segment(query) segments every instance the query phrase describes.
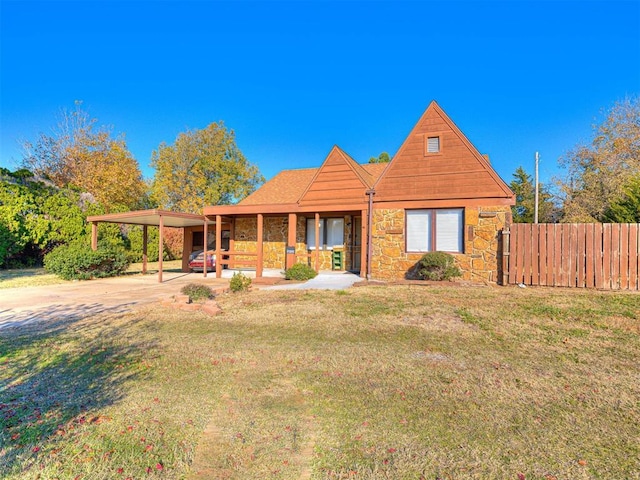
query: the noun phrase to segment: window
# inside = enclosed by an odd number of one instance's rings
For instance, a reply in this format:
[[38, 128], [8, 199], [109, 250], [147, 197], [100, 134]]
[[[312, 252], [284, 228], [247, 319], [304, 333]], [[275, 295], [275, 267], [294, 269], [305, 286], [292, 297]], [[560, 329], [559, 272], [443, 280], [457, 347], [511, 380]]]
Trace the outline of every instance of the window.
[[[319, 225], [320, 249], [330, 250], [337, 246], [343, 247], [344, 243], [344, 218], [323, 218], [319, 220]], [[309, 249], [315, 250], [317, 246], [315, 236], [315, 219], [307, 219], [306, 239], [307, 247]]]
[[429, 137], [427, 138], [426, 147], [426, 152], [427, 154], [432, 153], [439, 153], [440, 151], [440, 137], [435, 136], [437, 137]]
[[463, 209], [426, 209], [422, 210], [406, 210], [406, 248], [408, 252], [427, 252], [432, 251], [463, 252]]

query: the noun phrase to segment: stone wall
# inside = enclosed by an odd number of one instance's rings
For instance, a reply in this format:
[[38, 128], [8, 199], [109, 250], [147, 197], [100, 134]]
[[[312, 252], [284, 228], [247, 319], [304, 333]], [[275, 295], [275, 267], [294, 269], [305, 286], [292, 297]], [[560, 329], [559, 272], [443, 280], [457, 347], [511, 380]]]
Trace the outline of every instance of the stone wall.
[[[285, 269], [286, 245], [288, 226], [288, 216], [280, 217], [264, 217], [263, 230], [263, 254], [264, 268]], [[257, 252], [257, 217], [244, 217], [235, 219], [235, 251]], [[301, 263], [306, 263], [315, 268], [315, 260], [314, 251], [307, 251], [306, 238], [306, 218], [298, 215], [296, 227], [296, 262]], [[344, 229], [345, 248], [343, 253], [345, 268], [349, 269], [351, 265], [351, 251], [350, 247], [351, 239], [352, 216], [344, 216]], [[319, 255], [320, 270], [330, 270], [332, 266], [332, 252], [322, 250]], [[255, 259], [255, 257], [245, 257], [237, 256], [240, 260]]]
[[[496, 207], [465, 207], [464, 243], [465, 252], [461, 254], [453, 254], [457, 265], [463, 273], [463, 280], [494, 283], [498, 281], [500, 269], [498, 252], [500, 232], [511, 219], [511, 211], [509, 206], [500, 206]], [[405, 252], [405, 211], [401, 209], [374, 209], [372, 226], [373, 250], [371, 262], [372, 278], [385, 280], [402, 279], [412, 270], [423, 254]]]

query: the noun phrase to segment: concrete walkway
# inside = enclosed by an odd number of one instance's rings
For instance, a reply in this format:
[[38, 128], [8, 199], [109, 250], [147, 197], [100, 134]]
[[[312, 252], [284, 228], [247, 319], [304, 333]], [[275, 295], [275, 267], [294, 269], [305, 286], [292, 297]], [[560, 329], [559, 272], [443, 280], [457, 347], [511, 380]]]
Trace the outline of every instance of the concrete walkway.
[[353, 284], [362, 280], [362, 278], [350, 272], [344, 272], [322, 271], [315, 278], [303, 283], [293, 284], [282, 284], [261, 288], [265, 290], [306, 289], [342, 290], [351, 287]]

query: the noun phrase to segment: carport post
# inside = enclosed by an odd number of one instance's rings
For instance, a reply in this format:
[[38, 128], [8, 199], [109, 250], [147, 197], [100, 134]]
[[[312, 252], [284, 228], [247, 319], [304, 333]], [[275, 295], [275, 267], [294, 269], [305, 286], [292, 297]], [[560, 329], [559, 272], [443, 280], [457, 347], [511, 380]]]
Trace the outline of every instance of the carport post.
[[159, 215], [159, 234], [158, 253], [159, 257], [158, 260], [158, 265], [159, 269], [158, 274], [158, 282], [162, 284], [163, 268], [163, 216]]
[[147, 225], [143, 225], [143, 238], [142, 242], [143, 253], [142, 251], [143, 260], [142, 273], [145, 274], [147, 273], [147, 267], [148, 255], [147, 251], [148, 233], [148, 227]]
[[98, 237], [97, 234], [97, 230], [98, 222], [92, 222], [92, 232], [91, 247], [93, 251], [97, 250], [97, 241]]
[[221, 278], [223, 266], [222, 263], [221, 235], [222, 219], [221, 215], [216, 215], [215, 224], [215, 237], [216, 247], [215, 249], [216, 265], [215, 269], [216, 273], [216, 278]]
[[204, 250], [203, 257], [204, 261], [203, 266], [203, 277], [206, 278], [207, 276], [207, 265], [208, 237], [208, 225], [207, 218], [205, 215], [204, 219], [203, 230], [203, 236]]

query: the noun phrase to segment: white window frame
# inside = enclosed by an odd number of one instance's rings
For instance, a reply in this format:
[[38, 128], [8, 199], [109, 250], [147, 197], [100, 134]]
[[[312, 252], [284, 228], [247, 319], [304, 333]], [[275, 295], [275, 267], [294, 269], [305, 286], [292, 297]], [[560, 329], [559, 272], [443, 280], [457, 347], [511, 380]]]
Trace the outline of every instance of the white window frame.
[[[441, 153], [442, 149], [442, 139], [440, 135], [433, 135], [431, 136], [427, 136], [425, 139], [425, 143], [424, 147], [425, 155], [436, 155]], [[430, 151], [430, 140], [431, 140], [433, 139], [437, 140], [437, 150], [435, 151]]]
[[405, 247], [407, 253], [423, 253], [433, 251], [441, 251], [449, 253], [464, 253], [464, 208], [450, 208], [448, 209], [418, 209], [405, 211]]

